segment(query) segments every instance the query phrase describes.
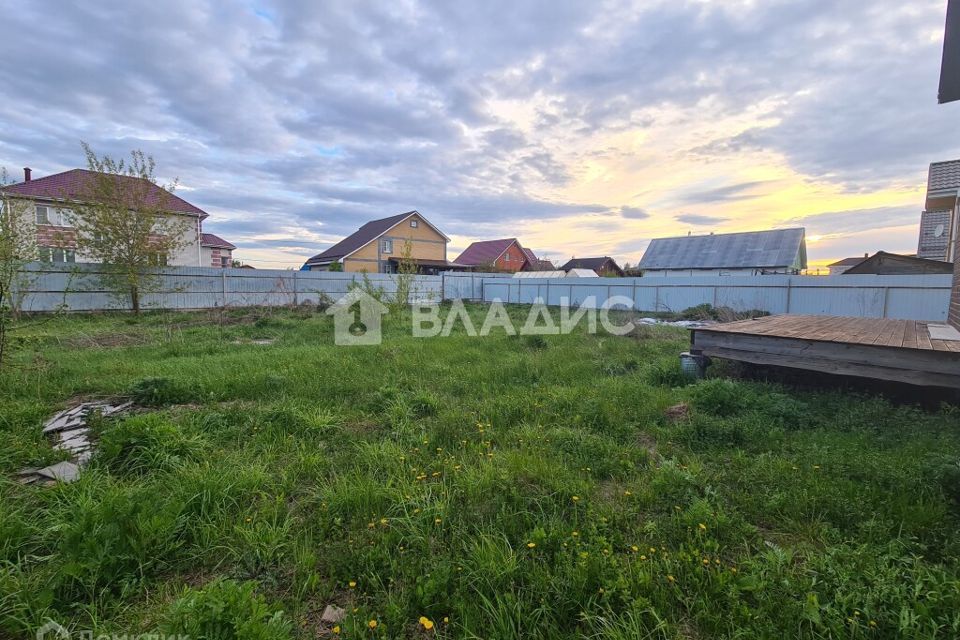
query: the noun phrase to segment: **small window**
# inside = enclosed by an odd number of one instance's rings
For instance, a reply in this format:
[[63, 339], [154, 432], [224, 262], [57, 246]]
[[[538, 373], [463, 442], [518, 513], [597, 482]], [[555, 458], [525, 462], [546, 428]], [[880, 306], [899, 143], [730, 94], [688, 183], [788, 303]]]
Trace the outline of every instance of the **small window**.
[[221, 267], [224, 268], [230, 268], [232, 265], [232, 261], [230, 257], [222, 257], [220, 258], [221, 262]]
[[511, 254], [508, 252], [507, 252], [504, 257], [504, 259], [506, 262], [510, 262], [511, 260]]
[[418, 221], [414, 219], [411, 219], [410, 222], [410, 227], [413, 228], [417, 228], [418, 226]]
[[42, 206], [38, 205], [35, 210], [36, 212], [36, 224], [41, 224], [46, 225], [53, 224], [51, 217], [52, 212], [51, 208], [46, 206]]
[[148, 261], [151, 266], [167, 266], [167, 254], [163, 253], [153, 253], [148, 256]]
[[393, 242], [389, 239], [384, 239], [381, 244], [381, 250], [383, 254], [392, 254], [393, 246]]

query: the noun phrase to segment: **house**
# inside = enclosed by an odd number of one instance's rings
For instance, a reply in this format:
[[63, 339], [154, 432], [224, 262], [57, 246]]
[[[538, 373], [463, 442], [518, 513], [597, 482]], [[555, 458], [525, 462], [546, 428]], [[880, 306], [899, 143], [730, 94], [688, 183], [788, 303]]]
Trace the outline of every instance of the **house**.
[[524, 268], [524, 270], [534, 272], [548, 272], [557, 270], [554, 264], [549, 260], [538, 258], [532, 250], [527, 248], [523, 248], [523, 251], [527, 259], [527, 263]]
[[946, 17], [940, 81], [938, 96], [938, 102], [942, 104], [954, 101], [960, 100], [960, 0], [948, 0]]
[[569, 271], [572, 269], [590, 269], [600, 276], [612, 276], [623, 277], [624, 271], [611, 257], [603, 256], [604, 257], [581, 258], [573, 258], [561, 267], [564, 271]]
[[924, 211], [921, 215], [917, 257], [952, 262], [957, 256], [958, 233], [960, 235], [960, 159], [948, 161], [930, 163]]
[[596, 278], [600, 277], [593, 269], [583, 268], [571, 268], [566, 273], [566, 277], [571, 278]]
[[[9, 197], [28, 201], [37, 228], [37, 241], [41, 261], [71, 263], [84, 261], [84, 255], [77, 255], [77, 244], [76, 231], [70, 224], [71, 203], [79, 203], [97, 174], [89, 170], [75, 169], [34, 179], [30, 168], [24, 168], [24, 181], [2, 188]], [[158, 186], [147, 182], [147, 198], [157, 202], [166, 199], [169, 215], [179, 217], [188, 221], [181, 243], [183, 247], [177, 255], [156, 257], [160, 264], [195, 266], [208, 266], [212, 261], [204, 259], [202, 243], [202, 223], [209, 216], [203, 210], [177, 196], [164, 191]], [[116, 176], [124, 184], [129, 184], [131, 188], [142, 188], [141, 179], [127, 176]]]
[[807, 257], [804, 228], [788, 228], [771, 230], [694, 236], [690, 235], [652, 240], [638, 265], [646, 277], [654, 276], [739, 275], [784, 274], [796, 274], [807, 267]]
[[308, 259], [302, 270], [322, 271], [341, 270], [332, 266], [337, 262], [344, 272], [396, 273], [404, 261], [410, 261], [419, 273], [434, 274], [449, 270], [464, 270], [463, 265], [448, 262], [446, 257], [449, 238], [416, 210], [368, 222], [353, 233], [321, 253]]
[[233, 266], [232, 252], [237, 248], [234, 245], [213, 234], [207, 233], [201, 233], [201, 265], [219, 268], [229, 268]]
[[478, 241], [468, 246], [455, 261], [456, 263], [469, 266], [479, 270], [510, 272], [522, 271], [531, 261], [527, 253], [516, 238], [508, 238], [496, 240]]
[[830, 264], [827, 267], [829, 275], [838, 275], [859, 264], [869, 257], [869, 253], [864, 253], [863, 257], [848, 257]]
[[866, 259], [860, 259], [859, 263], [843, 272], [852, 275], [864, 274], [887, 275], [914, 275], [937, 274], [952, 274], [954, 267], [952, 263], [896, 254], [881, 251]]

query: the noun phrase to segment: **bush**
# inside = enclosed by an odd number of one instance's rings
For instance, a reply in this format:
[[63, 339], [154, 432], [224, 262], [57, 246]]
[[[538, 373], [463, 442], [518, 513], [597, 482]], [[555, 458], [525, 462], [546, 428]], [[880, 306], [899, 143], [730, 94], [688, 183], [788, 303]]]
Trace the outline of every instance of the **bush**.
[[267, 604], [263, 596], [254, 593], [256, 584], [252, 582], [239, 583], [232, 580], [217, 580], [200, 589], [187, 589], [171, 607], [162, 628], [165, 634], [198, 639], [221, 640], [286, 640], [291, 636], [292, 626], [282, 610]]
[[179, 427], [156, 413], [127, 418], [106, 427], [101, 432], [97, 459], [115, 472], [123, 474], [140, 475], [156, 471], [165, 471], [175, 468], [184, 462], [198, 460], [202, 454], [205, 444], [199, 437], [186, 435]]
[[734, 415], [749, 405], [751, 395], [743, 385], [724, 379], [711, 379], [700, 382], [694, 386], [692, 393], [692, 403], [695, 408], [710, 414], [723, 417]]
[[159, 406], [167, 404], [175, 404], [187, 402], [190, 398], [188, 392], [171, 379], [162, 377], [148, 377], [137, 381], [131, 386], [129, 394], [136, 403], [143, 406]]

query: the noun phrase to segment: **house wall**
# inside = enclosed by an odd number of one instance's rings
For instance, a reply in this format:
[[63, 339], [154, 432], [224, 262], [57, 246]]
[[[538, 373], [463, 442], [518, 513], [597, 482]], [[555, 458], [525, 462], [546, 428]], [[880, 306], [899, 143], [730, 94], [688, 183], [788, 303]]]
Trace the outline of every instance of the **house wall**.
[[[414, 215], [394, 226], [384, 234], [358, 250], [343, 261], [344, 272], [355, 272], [383, 273], [387, 267], [389, 258], [399, 258], [403, 256], [405, 243], [409, 241], [411, 245], [411, 258], [427, 260], [446, 260], [447, 242], [445, 238], [429, 226], [420, 215]], [[382, 253], [382, 240], [393, 240], [393, 251], [389, 254]], [[416, 228], [410, 226], [411, 219], [419, 223]]]
[[232, 250], [223, 248], [207, 247], [201, 247], [201, 253], [200, 266], [208, 266], [218, 268], [222, 268], [222, 258], [227, 258], [228, 261], [232, 261]]
[[[687, 269], [685, 270], [643, 270], [644, 277], [680, 277], [703, 276], [749, 276], [760, 275], [760, 271], [755, 269]], [[782, 268], [777, 271], [786, 271]]]
[[948, 315], [949, 323], [960, 330], [960, 259], [955, 261], [951, 300]]
[[[182, 240], [184, 245], [181, 250], [168, 257], [168, 264], [182, 266], [207, 266], [209, 262], [201, 263], [199, 231], [197, 218], [192, 216], [175, 216], [179, 219], [186, 220], [186, 226], [184, 230]], [[54, 247], [70, 249], [76, 249], [76, 230], [67, 224], [67, 220], [61, 218], [56, 225], [36, 225], [37, 233], [37, 244], [41, 247]], [[36, 222], [36, 205], [58, 208], [57, 204], [51, 201], [28, 199], [21, 199], [15, 200], [22, 209], [22, 215], [30, 222]], [[92, 262], [91, 258], [79, 252], [76, 256], [76, 262]]]
[[503, 254], [496, 261], [494, 266], [500, 271], [511, 272], [516, 272], [522, 270], [527, 261], [526, 255], [517, 243], [512, 243]]

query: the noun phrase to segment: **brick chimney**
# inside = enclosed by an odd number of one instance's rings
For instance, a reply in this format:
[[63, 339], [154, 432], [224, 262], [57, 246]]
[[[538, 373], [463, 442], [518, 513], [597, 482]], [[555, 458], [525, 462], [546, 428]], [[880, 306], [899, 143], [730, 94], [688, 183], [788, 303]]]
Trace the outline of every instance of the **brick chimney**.
[[23, 168], [24, 174], [24, 182], [30, 182], [31, 180], [31, 175], [32, 171], [30, 167], [25, 167]]

